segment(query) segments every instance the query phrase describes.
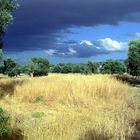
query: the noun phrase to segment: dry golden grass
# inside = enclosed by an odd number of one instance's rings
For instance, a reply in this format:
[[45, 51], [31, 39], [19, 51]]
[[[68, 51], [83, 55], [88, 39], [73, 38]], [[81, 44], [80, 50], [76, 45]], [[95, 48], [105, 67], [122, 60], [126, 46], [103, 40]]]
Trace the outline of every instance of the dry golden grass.
[[[51, 74], [47, 77], [33, 78], [22, 78], [10, 80], [1, 80], [0, 83], [4, 83], [4, 85], [10, 85], [14, 82], [12, 91], [7, 90], [4, 97], [2, 97], [0, 104], [2, 107], [9, 111], [12, 117], [11, 120], [11, 124], [13, 128], [19, 128], [22, 130], [25, 140], [126, 140], [130, 139], [133, 134], [135, 130], [133, 123], [138, 117], [138, 111], [133, 99], [132, 88], [126, 84], [119, 81], [110, 76], [106, 75], [93, 75], [89, 76], [79, 75], [73, 75], [71, 74], [67, 75], [63, 75]], [[1, 86], [0, 90], [3, 88]]]

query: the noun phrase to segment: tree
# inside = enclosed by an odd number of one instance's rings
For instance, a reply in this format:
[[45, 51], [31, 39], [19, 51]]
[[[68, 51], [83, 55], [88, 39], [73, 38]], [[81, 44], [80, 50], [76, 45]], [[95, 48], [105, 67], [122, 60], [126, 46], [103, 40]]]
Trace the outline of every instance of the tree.
[[91, 74], [91, 72], [87, 64], [74, 64], [72, 70], [73, 73], [78, 73], [85, 74], [88, 75], [86, 74]]
[[51, 72], [56, 73], [66, 73], [64, 74], [72, 73], [72, 69], [73, 65], [69, 63], [68, 64], [60, 63], [56, 65], [54, 65], [52, 66], [51, 64]]
[[88, 67], [90, 72], [93, 73], [98, 73], [98, 67], [99, 67], [97, 63], [89, 61], [87, 64]]
[[72, 73], [81, 73], [81, 65], [79, 64], [75, 64], [74, 66], [73, 64]]
[[12, 70], [8, 72], [8, 76], [11, 77], [17, 76], [16, 77], [19, 75], [20, 75], [21, 71], [20, 65], [16, 65]]
[[31, 59], [28, 64], [28, 69], [29, 67], [28, 71], [29, 70], [28, 72], [31, 74], [32, 72], [33, 76], [43, 76], [48, 75], [49, 67], [49, 61], [47, 59], [43, 58], [31, 58]]
[[140, 77], [140, 40], [132, 40], [134, 41], [130, 41], [129, 46], [128, 61], [127, 60], [128, 72], [133, 76], [135, 76]]
[[8, 74], [11, 70], [12, 71], [13, 68], [16, 67], [16, 63], [13, 61], [15, 60], [13, 60], [10, 58], [6, 60], [4, 60], [4, 70], [3, 68], [4, 74]]
[[13, 60], [9, 58], [9, 59], [3, 61], [3, 66], [1, 68], [2, 73], [5, 74], [6, 74], [11, 77], [16, 76], [20, 74], [20, 65], [18, 64]]
[[126, 70], [125, 64], [119, 61], [115, 60], [107, 60], [101, 67], [100, 71], [102, 72], [100, 73], [107, 74], [123, 74]]
[[18, 5], [15, 0], [0, 0], [0, 49], [4, 48], [3, 47], [3, 40], [4, 34], [8, 25], [13, 21], [13, 18], [12, 13], [15, 12], [13, 11], [17, 9]]
[[3, 58], [3, 54], [1, 48], [0, 50], [0, 65], [1, 63]]

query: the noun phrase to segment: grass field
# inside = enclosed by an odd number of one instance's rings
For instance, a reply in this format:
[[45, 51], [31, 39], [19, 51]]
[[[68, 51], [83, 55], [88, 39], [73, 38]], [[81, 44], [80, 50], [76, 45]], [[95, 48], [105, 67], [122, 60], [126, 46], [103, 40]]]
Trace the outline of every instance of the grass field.
[[137, 126], [140, 119], [139, 100], [136, 101], [136, 96], [139, 96], [139, 90], [130, 86], [127, 84], [117, 80], [111, 76], [107, 75], [91, 75], [87, 76], [81, 75], [71, 75], [73, 74], [65, 75], [51, 74], [47, 77], [33, 78], [26, 77], [9, 79], [5, 77], [1, 77], [0, 82], [0, 96], [1, 94], [0, 106], [6, 110], [11, 114], [11, 118], [10, 122], [12, 128], [16, 129], [20, 129], [24, 140], [132, 140], [136, 138], [139, 134]]

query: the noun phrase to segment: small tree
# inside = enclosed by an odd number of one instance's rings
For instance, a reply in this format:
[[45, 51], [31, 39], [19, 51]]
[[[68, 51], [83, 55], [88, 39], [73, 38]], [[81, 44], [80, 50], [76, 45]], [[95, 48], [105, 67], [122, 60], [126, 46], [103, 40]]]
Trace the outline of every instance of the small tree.
[[88, 67], [90, 72], [93, 73], [98, 73], [98, 69], [99, 67], [97, 63], [89, 61], [87, 64]]
[[4, 74], [8, 74], [11, 70], [12, 72], [12, 69], [16, 67], [16, 65], [15, 61], [10, 58], [8, 59], [3, 61], [4, 65]]
[[81, 65], [79, 64], [74, 64], [72, 69], [72, 73], [81, 73]]
[[43, 58], [31, 58], [31, 59], [28, 64], [29, 65], [27, 65], [29, 69], [29, 73], [32, 73], [34, 77], [35, 76], [43, 76], [48, 75], [49, 67], [49, 61], [47, 59]]
[[13, 60], [9, 58], [9, 59], [3, 61], [3, 65], [1, 69], [2, 69], [3, 74], [6, 74], [11, 77], [16, 76], [20, 74], [20, 65], [18, 64]]
[[128, 68], [128, 72], [133, 76], [137, 76], [139, 79], [140, 75], [140, 40], [133, 40], [135, 41], [130, 41], [129, 46], [128, 60], [127, 62], [128, 66], [127, 64]]

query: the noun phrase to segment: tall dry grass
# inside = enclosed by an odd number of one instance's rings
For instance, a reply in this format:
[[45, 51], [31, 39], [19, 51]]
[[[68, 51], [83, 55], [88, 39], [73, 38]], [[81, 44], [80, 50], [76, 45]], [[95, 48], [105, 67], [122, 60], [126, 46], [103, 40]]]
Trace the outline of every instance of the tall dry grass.
[[136, 108], [133, 104], [133, 97], [131, 93], [132, 89], [128, 85], [117, 80], [110, 76], [106, 75], [93, 75], [89, 76], [79, 75], [71, 75], [73, 74], [66, 75], [62, 75], [52, 74], [47, 77], [35, 78], [25, 78], [21, 83], [22, 79], [16, 79], [19, 83], [14, 84], [14, 90], [12, 91], [12, 95], [7, 94], [6, 96], [1, 99], [0, 105], [6, 109], [10, 112], [12, 116], [11, 123], [12, 127], [21, 129], [26, 140], [110, 140], [126, 140], [130, 139], [133, 134], [135, 130], [132, 121], [136, 120], [138, 114]]

